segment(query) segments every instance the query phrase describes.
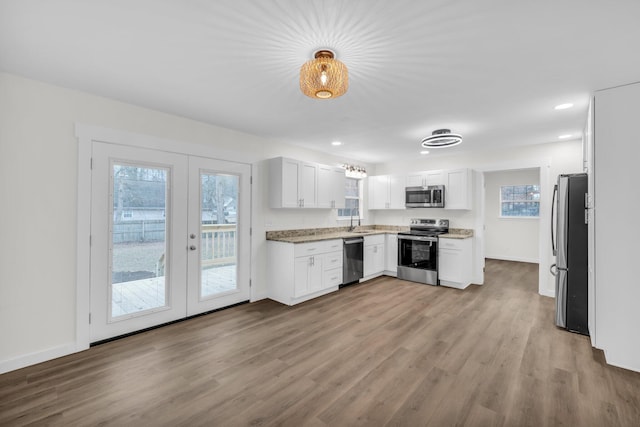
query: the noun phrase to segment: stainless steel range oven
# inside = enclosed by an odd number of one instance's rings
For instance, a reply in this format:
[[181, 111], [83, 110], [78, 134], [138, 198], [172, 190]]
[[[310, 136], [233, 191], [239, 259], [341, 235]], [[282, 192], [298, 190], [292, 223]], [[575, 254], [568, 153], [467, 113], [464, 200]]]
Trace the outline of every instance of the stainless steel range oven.
[[447, 233], [449, 228], [449, 221], [445, 219], [421, 219], [417, 218], [411, 220], [410, 232], [398, 233], [398, 264], [397, 277], [401, 279], [432, 285], [438, 285], [438, 235]]

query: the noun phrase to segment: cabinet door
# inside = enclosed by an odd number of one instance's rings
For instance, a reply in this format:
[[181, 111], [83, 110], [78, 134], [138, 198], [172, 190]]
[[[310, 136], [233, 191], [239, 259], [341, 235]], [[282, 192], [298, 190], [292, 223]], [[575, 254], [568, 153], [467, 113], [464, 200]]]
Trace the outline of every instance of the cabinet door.
[[438, 271], [439, 279], [454, 282], [462, 282], [461, 251], [453, 249], [446, 249], [441, 247], [438, 252], [439, 258], [439, 269]]
[[387, 234], [386, 237], [386, 244], [385, 255], [386, 261], [385, 270], [392, 272], [397, 273], [397, 262], [398, 244], [397, 235]]
[[318, 165], [317, 190], [317, 208], [332, 208], [335, 197], [335, 187], [334, 168], [326, 165]]
[[375, 255], [374, 251], [376, 245], [364, 246], [363, 261], [363, 277], [367, 277], [375, 273]]
[[446, 179], [445, 175], [443, 171], [438, 170], [436, 171], [429, 171], [425, 173], [425, 183], [427, 186], [432, 185], [446, 185]]
[[374, 250], [374, 274], [382, 273], [385, 268], [385, 247], [384, 243], [375, 245]]
[[294, 208], [299, 207], [299, 183], [300, 165], [298, 161], [290, 159], [283, 159], [282, 164], [282, 179], [281, 183], [282, 187], [282, 207], [289, 208]]
[[333, 183], [332, 186], [334, 195], [333, 196], [334, 203], [333, 204], [333, 208], [340, 209], [345, 209], [345, 196], [346, 178], [344, 169], [340, 168], [334, 168], [332, 175], [333, 179]]
[[389, 208], [394, 209], [405, 209], [405, 177], [397, 175], [389, 175]]
[[315, 255], [311, 257], [311, 263], [308, 270], [308, 276], [307, 280], [308, 284], [308, 292], [310, 293], [318, 291], [323, 288], [323, 255], [315, 256]]
[[384, 244], [378, 244], [374, 245], [364, 246], [363, 273], [364, 277], [370, 276], [376, 274], [382, 273], [384, 271], [385, 263], [385, 259]]
[[471, 209], [470, 202], [471, 198], [470, 198], [469, 177], [468, 169], [462, 169], [458, 170], [446, 171], [447, 178], [447, 182], [445, 185], [445, 209]]
[[425, 186], [426, 183], [424, 175], [421, 173], [417, 174], [412, 174], [407, 176], [405, 180], [406, 186], [409, 187], [421, 186]]
[[307, 257], [301, 257], [295, 258], [294, 269], [294, 297], [298, 297], [303, 296], [309, 293], [308, 288], [308, 282], [309, 270], [311, 262], [311, 256]]
[[385, 175], [373, 176], [368, 178], [369, 196], [368, 205], [369, 209], [386, 209], [389, 205], [389, 176]]
[[322, 280], [323, 276], [322, 263], [322, 256], [314, 255], [312, 256], [301, 257], [295, 258], [294, 269], [294, 297], [300, 297], [322, 289]]
[[300, 162], [299, 185], [300, 192], [299, 197], [302, 201], [302, 207], [309, 208], [316, 207], [317, 197], [318, 164], [305, 162]]

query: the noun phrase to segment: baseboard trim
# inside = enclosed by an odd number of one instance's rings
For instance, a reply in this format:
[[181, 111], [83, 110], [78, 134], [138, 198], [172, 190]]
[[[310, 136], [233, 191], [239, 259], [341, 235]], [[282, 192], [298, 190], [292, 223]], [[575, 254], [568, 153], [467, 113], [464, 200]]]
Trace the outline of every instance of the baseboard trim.
[[631, 366], [624, 363], [621, 363], [616, 360], [610, 356], [606, 349], [602, 349], [602, 350], [604, 354], [606, 363], [609, 365], [614, 366], [631, 371], [638, 372], [640, 372], [640, 365], [636, 366]]
[[76, 353], [78, 350], [75, 342], [51, 348], [41, 351], [31, 353], [11, 359], [0, 361], [0, 374], [1, 374], [16, 370], [29, 366], [48, 361], [71, 354]]
[[485, 258], [500, 260], [507, 261], [523, 262], [528, 263], [539, 263], [539, 259], [535, 258], [519, 257], [510, 256], [492, 255], [486, 255], [485, 253]]
[[540, 295], [552, 298], [555, 298], [555, 291], [543, 290], [545, 291], [539, 292]]

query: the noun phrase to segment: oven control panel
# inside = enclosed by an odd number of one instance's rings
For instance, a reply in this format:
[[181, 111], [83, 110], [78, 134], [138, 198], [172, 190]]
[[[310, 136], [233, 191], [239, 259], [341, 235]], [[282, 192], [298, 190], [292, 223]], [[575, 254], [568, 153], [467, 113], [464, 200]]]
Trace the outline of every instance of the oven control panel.
[[421, 226], [440, 227], [444, 227], [449, 228], [449, 219], [433, 219], [417, 218], [413, 218], [410, 222], [410, 226]]

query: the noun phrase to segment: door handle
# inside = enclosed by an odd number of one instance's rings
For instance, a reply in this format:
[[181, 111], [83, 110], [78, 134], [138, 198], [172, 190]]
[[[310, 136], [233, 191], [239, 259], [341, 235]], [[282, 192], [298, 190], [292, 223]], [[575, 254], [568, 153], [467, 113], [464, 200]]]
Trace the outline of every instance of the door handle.
[[188, 248], [192, 251], [195, 251], [196, 250], [196, 246], [195, 245], [192, 245]]
[[552, 249], [552, 253], [554, 256], [557, 255], [557, 251], [555, 245], [554, 221], [554, 211], [556, 198], [558, 191], [558, 185], [554, 185], [554, 188], [552, 198], [551, 216], [550, 220], [551, 224], [551, 237]]
[[557, 276], [557, 264], [552, 264], [550, 267], [550, 272], [553, 276]]

